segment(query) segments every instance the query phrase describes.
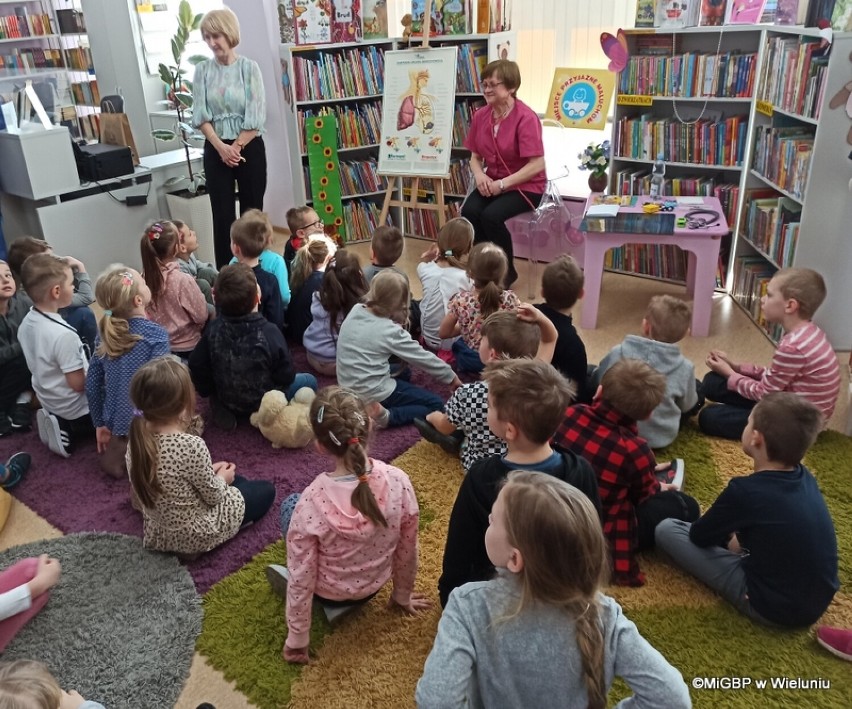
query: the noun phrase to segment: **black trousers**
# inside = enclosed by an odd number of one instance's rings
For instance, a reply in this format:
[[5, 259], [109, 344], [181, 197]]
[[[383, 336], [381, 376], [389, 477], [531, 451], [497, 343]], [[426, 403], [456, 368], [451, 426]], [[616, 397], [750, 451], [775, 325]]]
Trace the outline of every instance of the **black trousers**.
[[[214, 228], [214, 246], [216, 265], [219, 269], [230, 262], [232, 255], [230, 244], [230, 227], [237, 218], [235, 203], [235, 185], [238, 190], [241, 213], [253, 208], [262, 209], [267, 182], [267, 161], [264, 143], [262, 137], [256, 137], [246, 145], [242, 152], [245, 162], [241, 162], [235, 167], [227, 166], [209, 141], [205, 141], [203, 162], [206, 180], [206, 189], [210, 196]], [[227, 145], [234, 142], [230, 140], [226, 140]]]
[[519, 214], [532, 211], [539, 205], [542, 195], [528, 192], [522, 193], [516, 190], [511, 190], [494, 197], [484, 197], [475, 189], [468, 197], [462, 209], [462, 215], [470, 221], [474, 228], [475, 234], [474, 243], [492, 242], [503, 248], [507, 255], [509, 266], [507, 281], [512, 282], [518, 276], [513, 261], [513, 248], [511, 234], [505, 224], [506, 220]]
[[31, 377], [23, 354], [19, 354], [2, 365], [2, 372], [0, 372], [0, 415], [5, 415], [14, 405], [18, 396], [31, 388]]

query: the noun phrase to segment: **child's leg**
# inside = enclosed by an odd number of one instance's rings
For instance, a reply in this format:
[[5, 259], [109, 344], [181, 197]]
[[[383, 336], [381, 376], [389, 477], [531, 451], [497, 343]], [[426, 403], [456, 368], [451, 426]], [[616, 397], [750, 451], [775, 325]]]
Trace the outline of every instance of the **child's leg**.
[[[50, 591], [46, 591], [36, 598], [32, 598], [30, 608], [0, 621], [0, 654], [4, 651], [8, 644], [27, 622], [43, 608], [50, 596]], [[38, 567], [39, 559], [34, 557], [21, 560], [0, 573], [0, 593], [4, 593], [27, 583], [34, 578]]]
[[309, 353], [306, 353], [306, 357], [309, 365], [319, 374], [330, 377], [336, 377], [336, 361], [324, 361], [316, 358]]
[[656, 546], [670, 556], [676, 564], [718, 593], [740, 612], [755, 621], [764, 624], [770, 624], [752, 609], [747, 596], [747, 586], [745, 573], [742, 567], [742, 557], [718, 546], [703, 548], [692, 543], [689, 537], [690, 523], [679, 520], [669, 519], [661, 522], [656, 528], [655, 534]]
[[[0, 369], [0, 437], [12, 432], [13, 427], [10, 418], [18, 406], [16, 402], [20, 394], [30, 389], [31, 376], [22, 353], [8, 361]], [[29, 410], [29, 403], [25, 406]], [[19, 417], [23, 422], [23, 416]]]
[[636, 507], [638, 538], [638, 551], [654, 548], [654, 541], [655, 529], [663, 520], [674, 519], [692, 523], [701, 515], [697, 500], [679, 491], [665, 491], [651, 496]]
[[289, 526], [295, 507], [301, 496], [301, 493], [294, 493], [290, 495], [281, 503], [279, 516], [282, 535], [282, 537], [286, 539]]
[[245, 511], [241, 527], [256, 521], [264, 516], [274, 502], [275, 494], [275, 487], [271, 482], [265, 481], [250, 480], [238, 475], [234, 479], [233, 486], [240, 491], [245, 501]]
[[125, 457], [128, 444], [128, 437], [122, 436], [112, 435], [106, 449], [99, 459], [99, 465], [101, 470], [110, 476], [117, 479], [127, 479], [128, 474]]
[[452, 345], [452, 351], [456, 360], [456, 367], [457, 371], [461, 372], [480, 373], [484, 368], [478, 352], [467, 345], [462, 338], [458, 338]]
[[94, 352], [95, 344], [98, 333], [97, 322], [95, 318], [94, 313], [88, 306], [68, 306], [70, 307], [60, 309], [59, 313], [68, 324], [75, 329], [83, 342], [88, 348], [90, 354]]
[[751, 408], [746, 408], [725, 404], [717, 404], [704, 407], [698, 414], [698, 424], [701, 431], [707, 435], [715, 436], [732, 440], [740, 440], [747, 423]]
[[286, 392], [285, 391], [288, 401], [293, 399], [300, 388], [306, 387], [312, 389], [313, 391], [317, 391], [318, 385], [316, 378], [310, 373], [296, 373], [294, 380]]
[[205, 298], [206, 302], [210, 305], [212, 305], [214, 301], [213, 302], [212, 284], [207, 280], [203, 278], [200, 275], [195, 278], [195, 281]]
[[389, 426], [393, 427], [412, 423], [415, 418], [425, 419], [427, 415], [433, 411], [443, 410], [443, 403], [440, 397], [433, 393], [402, 380], [396, 379], [395, 384], [395, 391], [380, 404], [389, 411]]
[[218, 277], [218, 271], [212, 268], [203, 267], [198, 269], [196, 278], [197, 282], [202, 280], [209, 284], [211, 287], [215, 285], [216, 278]]
[[719, 403], [745, 408], [749, 410], [754, 407], [757, 402], [747, 399], [736, 392], [730, 391], [727, 387], [727, 379], [711, 371], [706, 374], [698, 390], [699, 398], [702, 396], [706, 399]]

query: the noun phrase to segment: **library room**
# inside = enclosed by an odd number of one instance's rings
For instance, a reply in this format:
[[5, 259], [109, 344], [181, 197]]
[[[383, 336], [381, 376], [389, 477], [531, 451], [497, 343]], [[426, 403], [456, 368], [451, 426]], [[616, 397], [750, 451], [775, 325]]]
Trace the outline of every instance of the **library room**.
[[636, 706], [713, 708], [852, 706], [852, 501], [848, 493], [852, 454], [852, 0], [204, 0], [0, 0], [0, 706], [53, 709]]

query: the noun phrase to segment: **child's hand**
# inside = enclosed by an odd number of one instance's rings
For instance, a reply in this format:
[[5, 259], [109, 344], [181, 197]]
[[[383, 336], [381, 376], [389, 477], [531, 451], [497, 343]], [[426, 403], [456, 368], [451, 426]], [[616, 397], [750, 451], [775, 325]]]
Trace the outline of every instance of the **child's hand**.
[[735, 554], [742, 554], [743, 551], [736, 534], [733, 534], [728, 542], [727, 547], [728, 551]]
[[68, 692], [61, 690], [61, 699], [59, 709], [78, 709], [86, 700], [77, 692], [73, 690]]
[[660, 483], [660, 492], [671, 491], [679, 491], [679, 486], [673, 483]]
[[733, 367], [728, 362], [728, 361], [719, 357], [712, 351], [707, 357], [705, 361], [706, 364], [712, 371], [726, 379], [735, 373]]
[[462, 386], [462, 382], [456, 374], [450, 384], [451, 391], [455, 391], [457, 389], [461, 386]]
[[437, 260], [440, 254], [439, 249], [437, 243], [434, 243], [428, 250], [423, 252], [420, 258], [421, 262], [431, 262]]
[[96, 428], [97, 453], [104, 453], [106, 450], [111, 437], [111, 432], [108, 427], [104, 426]]
[[213, 470], [215, 474], [223, 479], [228, 485], [232, 484], [235, 476], [235, 464], [227, 462], [222, 461], [213, 463]]
[[71, 256], [64, 256], [65, 260], [72, 269], [72, 271], [75, 271], [79, 273], [86, 273], [86, 269], [84, 264], [79, 260]]
[[544, 317], [543, 313], [531, 304], [527, 303], [520, 303], [516, 311], [518, 319], [525, 322], [534, 323], [538, 322], [540, 317]]
[[388, 603], [388, 608], [398, 607], [408, 614], [415, 615], [422, 611], [427, 610], [432, 607], [433, 602], [423, 594], [414, 592], [410, 594], [409, 602], [404, 605], [398, 602], [391, 596]]
[[295, 664], [309, 664], [309, 647], [297, 648], [289, 648], [285, 642], [282, 651], [282, 656], [288, 663]]
[[39, 558], [37, 570], [35, 576], [28, 584], [32, 598], [39, 596], [56, 585], [60, 579], [61, 573], [61, 564], [57, 559], [49, 557], [47, 554], [42, 554]]

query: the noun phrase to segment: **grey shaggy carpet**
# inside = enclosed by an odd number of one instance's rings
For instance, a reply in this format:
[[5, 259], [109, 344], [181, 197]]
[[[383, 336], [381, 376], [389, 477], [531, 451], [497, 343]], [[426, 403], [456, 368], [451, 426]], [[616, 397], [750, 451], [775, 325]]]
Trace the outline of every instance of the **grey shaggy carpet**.
[[0, 569], [21, 559], [46, 553], [61, 560], [62, 576], [45, 608], [16, 635], [1, 659], [35, 659], [46, 663], [64, 689], [75, 689], [85, 698], [100, 702], [110, 709], [147, 709], [173, 706], [188, 676], [196, 639], [201, 631], [203, 611], [191, 576], [173, 556], [143, 550], [140, 538], [117, 534], [82, 533], [15, 547], [0, 553]]

